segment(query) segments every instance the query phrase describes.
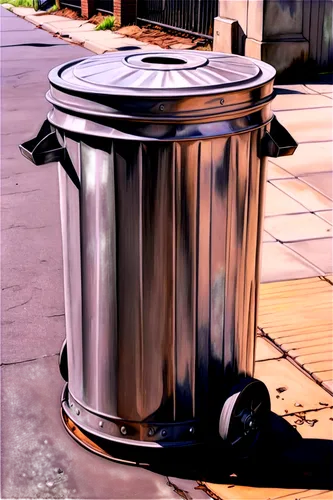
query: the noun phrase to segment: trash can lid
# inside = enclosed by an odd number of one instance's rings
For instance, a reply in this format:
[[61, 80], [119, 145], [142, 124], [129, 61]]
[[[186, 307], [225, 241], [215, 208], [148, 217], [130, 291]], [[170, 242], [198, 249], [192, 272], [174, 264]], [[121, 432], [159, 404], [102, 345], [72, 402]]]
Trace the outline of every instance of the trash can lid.
[[[216, 107], [222, 115], [244, 102], [247, 108], [257, 106], [258, 102], [272, 95], [272, 84], [275, 74], [273, 67], [261, 61], [235, 55], [215, 52], [208, 53], [203, 51], [179, 51], [147, 52], [135, 50], [135, 51], [111, 53], [73, 61], [54, 68], [49, 75], [51, 89], [47, 98], [56, 106], [101, 116], [131, 119], [140, 117], [148, 119], [162, 117], [164, 122], [171, 113], [176, 120], [181, 107], [183, 117], [185, 109], [194, 116], [216, 115]], [[267, 83], [271, 83], [266, 92], [257, 92], [254, 98], [248, 95], [249, 90], [264, 87]], [[227, 103], [220, 97], [230, 93]], [[217, 101], [207, 100], [207, 96], [216, 96]], [[197, 100], [198, 97], [205, 97], [204, 101]]]

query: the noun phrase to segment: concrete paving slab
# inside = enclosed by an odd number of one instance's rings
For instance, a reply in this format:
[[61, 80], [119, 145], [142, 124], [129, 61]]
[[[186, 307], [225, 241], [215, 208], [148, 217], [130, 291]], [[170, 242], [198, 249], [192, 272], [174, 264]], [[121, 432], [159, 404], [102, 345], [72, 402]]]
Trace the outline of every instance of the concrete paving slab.
[[276, 240], [275, 238], [270, 235], [270, 234], [265, 231], [263, 233], [263, 242], [275, 242]]
[[42, 23], [41, 28], [49, 32], [50, 33], [56, 34], [60, 34], [62, 30], [67, 30], [67, 31], [84, 26], [85, 22], [76, 20], [66, 19], [68, 20], [64, 19], [66, 20], [62, 22], [54, 22]]
[[333, 270], [333, 238], [321, 238], [321, 239], [291, 243], [287, 243], [286, 246], [304, 258], [308, 261], [315, 266], [319, 268], [326, 274], [330, 274]]
[[[279, 180], [271, 181], [273, 185], [288, 195], [294, 200], [301, 204], [305, 207], [312, 212], [321, 210], [332, 209], [333, 204], [332, 201], [318, 191], [299, 179], [283, 179]], [[331, 181], [332, 176], [330, 176]], [[323, 174], [326, 175], [330, 174]]]
[[278, 281], [282, 281], [286, 279], [296, 279], [302, 277], [307, 277], [316, 276], [321, 273], [319, 270], [306, 261], [304, 259], [281, 243], [267, 242], [268, 243], [263, 243], [261, 269], [261, 283], [265, 283]]
[[[100, 55], [104, 54], [107, 50], [107, 48], [105, 45], [101, 45], [100, 43], [92, 41], [87, 40], [83, 42], [83, 46], [88, 50], [95, 53], [95, 54]], [[111, 49], [108, 50], [111, 51]], [[115, 49], [112, 50], [115, 51]]]
[[290, 317], [285, 319], [284, 324], [278, 324], [276, 325], [273, 323], [265, 327], [265, 331], [273, 340], [279, 344], [284, 351], [288, 352], [288, 347], [291, 348], [295, 345], [298, 345], [298, 341], [302, 345], [318, 344], [323, 339], [331, 338], [332, 326], [332, 319], [325, 319], [325, 321], [321, 320], [320, 324], [316, 318], [307, 317], [306, 320], [302, 320], [289, 316]]
[[[333, 406], [333, 398], [325, 391], [315, 383], [286, 359], [278, 359], [277, 360], [263, 361], [255, 365], [255, 376], [266, 384], [271, 396], [272, 411], [281, 416], [294, 413], [299, 411], [297, 404], [302, 404], [302, 411], [321, 409], [324, 407], [321, 403]], [[282, 393], [281, 388], [285, 389]]]
[[37, 13], [35, 11], [33, 8], [21, 7], [13, 7], [13, 13], [20, 17], [24, 18], [28, 15], [32, 15]]
[[333, 142], [315, 142], [311, 141], [311, 143], [305, 144], [300, 144], [293, 155], [274, 159], [274, 163], [293, 175], [298, 176], [315, 173], [324, 172], [329, 172], [332, 170], [333, 160]]
[[329, 380], [331, 381], [325, 381], [322, 383], [323, 387], [327, 389], [332, 395], [333, 391], [333, 380]]
[[274, 216], [284, 214], [293, 214], [297, 213], [308, 212], [306, 208], [297, 201], [281, 190], [276, 186], [269, 182], [266, 185], [266, 194], [264, 210], [265, 216]]
[[[320, 381], [331, 380], [333, 379], [333, 362], [330, 360], [325, 360], [321, 361], [315, 362], [304, 364], [304, 369], [310, 373], [312, 375], [316, 375], [316, 379]], [[325, 376], [321, 374], [325, 371]]]
[[333, 321], [332, 308], [333, 289], [330, 283], [323, 279], [315, 279], [311, 280], [301, 280], [260, 286], [260, 297], [258, 323], [261, 330], [292, 358], [297, 365], [301, 367], [320, 383], [325, 380], [332, 380], [333, 361], [332, 348], [333, 339], [332, 334]]
[[303, 438], [310, 439], [328, 439], [333, 440], [333, 423], [332, 419], [333, 415], [332, 409], [327, 409], [323, 408], [322, 410], [315, 412], [302, 413], [301, 410], [298, 415], [292, 416], [284, 417], [286, 421], [293, 425], [302, 436]]
[[[302, 181], [305, 182], [332, 200], [333, 200], [333, 172], [328, 172], [324, 173], [310, 174], [300, 177]], [[333, 163], [332, 168], [333, 170]]]
[[[34, 15], [29, 15], [25, 17], [25, 20], [30, 22], [36, 25], [37, 26], [41, 26], [46, 23], [52, 23], [59, 22], [61, 23], [66, 22], [66, 18], [62, 16], [58, 16], [50, 14], [41, 15], [37, 14], [32, 14]], [[67, 22], [71, 21], [69, 18]]]
[[325, 351], [327, 352], [310, 353], [306, 353], [299, 356], [295, 358], [298, 364], [304, 367], [308, 365], [320, 362], [329, 362], [331, 363], [332, 371], [333, 369], [333, 354], [327, 350]]
[[333, 116], [331, 107], [322, 108], [319, 113], [316, 109], [281, 111], [276, 113], [278, 119], [287, 129], [297, 142], [332, 141], [332, 134]]
[[135, 498], [156, 500], [163, 499], [178, 499], [179, 497], [167, 483], [166, 478], [143, 469], [112, 462], [97, 456], [85, 450], [68, 435], [61, 422], [59, 410], [60, 406], [60, 397], [63, 384], [59, 374], [57, 357], [53, 356], [35, 361], [1, 367], [2, 389], [2, 498], [66, 498], [89, 499], [130, 499]]
[[324, 331], [320, 331], [315, 333], [316, 334], [310, 332], [310, 338], [308, 333], [304, 333], [299, 335], [291, 335], [286, 338], [286, 343], [282, 343], [281, 346], [282, 349], [293, 357], [293, 351], [301, 351], [307, 349], [322, 349], [322, 346], [329, 345], [333, 342], [332, 336], [332, 332], [330, 328], [326, 328]]
[[[140, 43], [134, 43], [132, 39], [126, 38], [121, 38], [117, 39], [102, 40], [101, 42], [91, 40], [87, 40], [82, 44], [85, 48], [94, 52], [97, 54], [102, 54], [107, 51], [112, 52], [119, 49], [120, 50], [127, 47], [129, 51], [129, 49], [134, 50], [134, 49], [144, 47], [144, 44]], [[87, 34], [90, 35], [90, 33]]]
[[119, 34], [112, 32], [89, 30], [89, 33], [85, 32], [75, 32], [71, 38], [74, 43], [82, 44], [86, 41], [90, 41], [98, 43], [102, 43], [117, 39], [125, 38], [124, 35]]
[[278, 94], [273, 101], [272, 108], [274, 112], [286, 110], [298, 110], [314, 108], [322, 108], [331, 107], [330, 102], [323, 96], [315, 94], [310, 95], [308, 94]]
[[319, 217], [332, 225], [333, 225], [333, 211], [331, 210], [327, 210], [329, 211], [325, 211], [315, 212], [315, 216], [316, 215]]
[[333, 90], [333, 85], [332, 83], [328, 84], [312, 83], [314, 84], [306, 84], [306, 87], [311, 90], [320, 94], [332, 92]]
[[292, 94], [290, 95], [307, 94], [316, 94], [316, 92], [304, 84], [277, 84], [279, 85], [274, 85], [274, 87], [279, 95], [285, 95]]
[[328, 348], [332, 350], [333, 342], [331, 338], [327, 337], [322, 343], [318, 345], [315, 341], [312, 341], [312, 345], [304, 347], [299, 347], [295, 348], [295, 346], [288, 351], [288, 355], [300, 362], [299, 357], [304, 356], [315, 354], [323, 354], [328, 352]]
[[96, 35], [101, 35], [101, 32], [92, 32], [87, 32], [83, 45], [85, 48], [90, 50], [98, 54], [102, 54], [106, 51], [112, 51], [126, 47], [136, 48], [145, 47], [145, 43], [134, 40], [134, 41], [130, 38], [122, 37], [121, 39], [120, 35], [116, 35], [116, 37], [104, 37], [100, 36], [96, 37]]
[[264, 338], [262, 337], [257, 337], [256, 342], [256, 362], [264, 361], [272, 359], [277, 359], [283, 357], [283, 353], [282, 353], [270, 342]]
[[288, 172], [280, 167], [276, 165], [271, 161], [269, 159], [267, 169], [267, 180], [281, 179], [286, 178], [293, 178], [293, 175]]
[[281, 215], [273, 217], [266, 217], [264, 223], [265, 230], [277, 239], [283, 242], [288, 242], [328, 237], [332, 235], [332, 226], [316, 216], [316, 215], [309, 213], [302, 213], [304, 214], [286, 215]]
[[[325, 382], [332, 382], [333, 378], [333, 370], [331, 362], [320, 362], [315, 364], [315, 369], [319, 371], [312, 371], [310, 372], [314, 379], [320, 383], [323, 386]], [[310, 364], [310, 369], [312, 368], [314, 364]], [[324, 387], [328, 388], [327, 383]]]
[[70, 27], [66, 26], [63, 28], [59, 30], [60, 35], [64, 37], [69, 37], [70, 39], [73, 35], [87, 32], [88, 31], [94, 31], [96, 26], [96, 25], [93, 24], [88, 22], [86, 23], [75, 28], [76, 27]]

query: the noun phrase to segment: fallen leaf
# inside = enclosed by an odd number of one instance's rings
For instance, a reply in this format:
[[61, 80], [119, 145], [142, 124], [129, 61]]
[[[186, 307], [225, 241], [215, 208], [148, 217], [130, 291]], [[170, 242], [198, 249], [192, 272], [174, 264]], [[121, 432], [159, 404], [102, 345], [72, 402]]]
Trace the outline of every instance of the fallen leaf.
[[279, 394], [284, 392], [288, 389], [285, 387], [278, 387], [276, 390]]

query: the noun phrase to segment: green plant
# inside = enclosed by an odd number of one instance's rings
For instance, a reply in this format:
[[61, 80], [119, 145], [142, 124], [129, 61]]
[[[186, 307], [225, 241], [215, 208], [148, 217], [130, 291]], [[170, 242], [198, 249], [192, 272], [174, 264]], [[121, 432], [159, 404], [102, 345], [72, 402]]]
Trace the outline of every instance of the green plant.
[[2, 4], [6, 3], [10, 4], [14, 7], [33, 7], [33, 0], [0, 0], [0, 4]]
[[111, 30], [114, 28], [116, 19], [114, 16], [107, 16], [102, 22], [96, 26], [95, 30]]
[[52, 13], [57, 11], [58, 9], [57, 5], [55, 4], [49, 9], [48, 9], [47, 13]]

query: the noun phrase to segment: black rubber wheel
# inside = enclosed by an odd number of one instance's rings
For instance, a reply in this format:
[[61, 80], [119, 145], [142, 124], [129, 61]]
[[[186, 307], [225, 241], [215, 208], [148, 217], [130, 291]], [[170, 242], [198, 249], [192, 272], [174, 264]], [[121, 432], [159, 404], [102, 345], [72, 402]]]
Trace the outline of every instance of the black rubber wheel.
[[60, 373], [65, 382], [68, 382], [68, 366], [67, 347], [67, 341], [65, 340], [62, 345], [60, 352], [59, 361], [59, 367]]
[[257, 440], [261, 430], [268, 420], [271, 406], [269, 393], [264, 383], [258, 380], [249, 378], [244, 378], [233, 390], [231, 394], [224, 404], [221, 412], [219, 426], [219, 431], [221, 438], [234, 448], [237, 451], [245, 452], [251, 449]]
[[33, 7], [36, 12], [39, 10], [39, 0], [33, 0]]

